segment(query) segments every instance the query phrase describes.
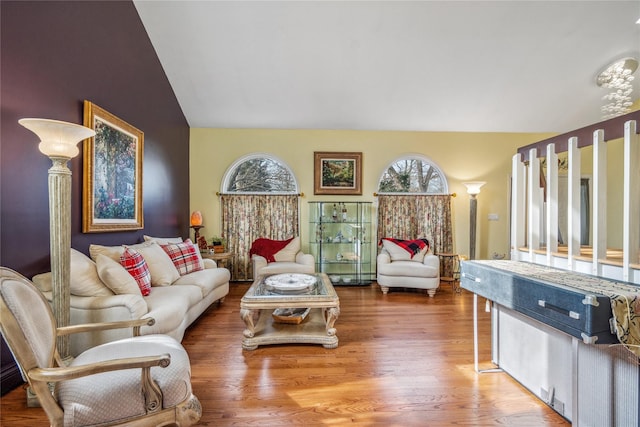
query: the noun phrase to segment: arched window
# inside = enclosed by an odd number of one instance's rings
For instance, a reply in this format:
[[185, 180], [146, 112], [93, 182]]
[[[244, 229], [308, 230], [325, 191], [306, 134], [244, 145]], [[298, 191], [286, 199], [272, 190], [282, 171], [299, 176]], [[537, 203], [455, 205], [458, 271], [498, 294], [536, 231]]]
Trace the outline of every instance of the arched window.
[[247, 280], [252, 278], [252, 263], [248, 255], [253, 242], [259, 237], [280, 240], [299, 235], [299, 197], [298, 184], [292, 171], [283, 161], [274, 156], [263, 153], [253, 153], [236, 160], [225, 172], [222, 183], [221, 208], [221, 234], [227, 241], [227, 250], [236, 254], [232, 269], [233, 280]]
[[408, 155], [395, 160], [385, 169], [379, 181], [378, 192], [387, 194], [391, 193], [430, 194], [448, 194], [448, 184], [445, 176], [437, 165], [427, 158], [420, 155]]
[[255, 153], [242, 157], [230, 166], [224, 176], [222, 188], [224, 193], [279, 194], [293, 194], [298, 193], [298, 185], [293, 173], [287, 165], [279, 159], [271, 155], [262, 153]]

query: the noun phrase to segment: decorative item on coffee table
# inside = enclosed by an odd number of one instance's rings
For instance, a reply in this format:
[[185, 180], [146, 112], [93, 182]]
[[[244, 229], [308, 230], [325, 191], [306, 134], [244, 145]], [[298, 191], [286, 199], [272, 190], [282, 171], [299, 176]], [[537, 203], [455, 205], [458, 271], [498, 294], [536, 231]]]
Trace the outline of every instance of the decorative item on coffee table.
[[292, 324], [299, 324], [303, 322], [307, 317], [311, 309], [309, 308], [279, 308], [273, 311], [272, 316], [275, 322], [279, 323]]

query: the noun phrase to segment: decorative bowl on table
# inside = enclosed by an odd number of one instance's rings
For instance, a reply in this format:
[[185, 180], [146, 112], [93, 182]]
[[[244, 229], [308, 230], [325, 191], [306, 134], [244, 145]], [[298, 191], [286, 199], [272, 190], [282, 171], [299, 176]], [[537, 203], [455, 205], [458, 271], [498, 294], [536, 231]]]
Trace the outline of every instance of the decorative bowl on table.
[[347, 284], [351, 283], [352, 279], [353, 278], [347, 277], [346, 277], [342, 279], [345, 284]]
[[300, 293], [307, 292], [315, 286], [317, 280], [315, 276], [306, 274], [296, 273], [286, 273], [282, 274], [278, 274], [267, 277], [264, 281], [265, 286], [271, 291], [279, 293]]
[[275, 322], [279, 323], [292, 324], [299, 324], [303, 322], [307, 317], [310, 311], [310, 308], [279, 308], [273, 311], [272, 316]]
[[340, 281], [341, 277], [338, 275], [330, 275], [329, 277], [332, 283], [338, 283]]

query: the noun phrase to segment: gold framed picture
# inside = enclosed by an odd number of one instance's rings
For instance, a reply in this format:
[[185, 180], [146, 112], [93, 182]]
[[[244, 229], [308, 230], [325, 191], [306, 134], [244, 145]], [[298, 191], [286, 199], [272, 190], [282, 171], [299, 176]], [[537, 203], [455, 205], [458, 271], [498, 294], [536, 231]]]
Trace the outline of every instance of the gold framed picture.
[[362, 152], [314, 152], [314, 194], [321, 195], [362, 195]]
[[143, 132], [93, 103], [84, 100], [84, 125], [96, 131], [95, 137], [85, 140], [83, 158], [83, 233], [135, 230], [143, 228], [142, 176], [143, 162], [144, 136]]

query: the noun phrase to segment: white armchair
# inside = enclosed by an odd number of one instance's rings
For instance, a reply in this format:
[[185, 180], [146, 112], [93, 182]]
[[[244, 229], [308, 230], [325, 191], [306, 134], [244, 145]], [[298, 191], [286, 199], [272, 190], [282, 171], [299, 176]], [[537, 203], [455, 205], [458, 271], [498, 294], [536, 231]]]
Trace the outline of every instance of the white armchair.
[[383, 248], [377, 258], [377, 281], [382, 290], [383, 294], [387, 294], [390, 288], [410, 288], [425, 289], [430, 297], [434, 297], [440, 283], [440, 262], [438, 257], [430, 252], [428, 245], [418, 252], [413, 255], [402, 247], [390, 240], [382, 239]]
[[[200, 402], [192, 393], [190, 378], [190, 362], [185, 349], [174, 339], [166, 335], [137, 336], [142, 325], [152, 324], [154, 320], [149, 318], [119, 322], [68, 326], [56, 328], [55, 320], [49, 303], [29, 280], [8, 268], [0, 268], [0, 329], [25, 378], [54, 427], [95, 425], [158, 426], [174, 425], [189, 426], [198, 422], [202, 413]], [[89, 333], [93, 331], [121, 327], [133, 328], [134, 336], [93, 347], [78, 355], [68, 366], [61, 360], [56, 347], [56, 337], [77, 333]]]
[[[300, 238], [296, 237], [286, 241], [278, 241], [266, 239], [258, 239], [252, 246], [251, 257], [253, 268], [253, 278], [255, 279], [261, 275], [266, 275], [286, 273], [300, 273], [313, 274], [315, 271], [315, 260], [313, 255], [303, 253], [300, 249]], [[279, 246], [281, 249], [275, 251]]]

